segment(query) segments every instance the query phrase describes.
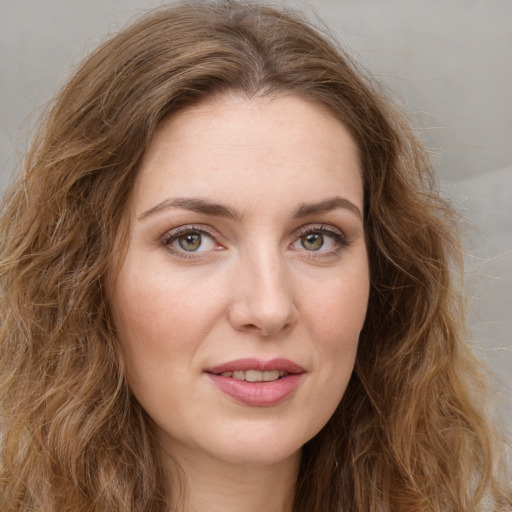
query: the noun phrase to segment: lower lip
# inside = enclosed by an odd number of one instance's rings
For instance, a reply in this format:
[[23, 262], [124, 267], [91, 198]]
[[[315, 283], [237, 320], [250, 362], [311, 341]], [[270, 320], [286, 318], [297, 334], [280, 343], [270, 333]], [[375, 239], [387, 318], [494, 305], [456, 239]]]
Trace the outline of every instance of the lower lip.
[[304, 374], [292, 374], [274, 381], [266, 382], [249, 382], [219, 375], [208, 373], [206, 374], [221, 391], [232, 398], [246, 405], [262, 407], [275, 405], [283, 401], [291, 395], [297, 388], [300, 382], [301, 378]]

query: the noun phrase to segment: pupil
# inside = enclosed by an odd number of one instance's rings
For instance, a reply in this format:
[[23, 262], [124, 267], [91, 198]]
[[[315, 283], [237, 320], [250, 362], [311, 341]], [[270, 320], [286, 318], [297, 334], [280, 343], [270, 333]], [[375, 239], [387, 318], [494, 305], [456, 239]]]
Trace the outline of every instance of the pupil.
[[198, 234], [190, 234], [179, 237], [179, 244], [182, 249], [186, 251], [195, 251], [200, 247], [201, 243], [201, 236]]
[[302, 244], [305, 249], [313, 251], [317, 251], [322, 247], [323, 243], [323, 235], [319, 234], [312, 233], [302, 237]]

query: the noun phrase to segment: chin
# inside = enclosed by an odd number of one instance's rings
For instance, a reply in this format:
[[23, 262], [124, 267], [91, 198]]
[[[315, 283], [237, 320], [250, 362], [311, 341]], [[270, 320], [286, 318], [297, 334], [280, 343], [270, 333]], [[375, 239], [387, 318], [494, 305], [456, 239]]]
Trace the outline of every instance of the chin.
[[292, 459], [300, 460], [301, 446], [291, 449], [284, 447], [278, 450], [270, 449], [260, 446], [246, 446], [244, 447], [235, 447], [220, 453], [216, 451], [213, 455], [216, 459], [222, 460], [225, 464], [235, 465], [239, 467], [253, 467], [253, 468], [274, 466], [284, 462], [288, 462]]
[[264, 431], [267, 430], [263, 427], [258, 429], [243, 429], [242, 432], [235, 432], [225, 437], [228, 442], [212, 443], [216, 448], [209, 451], [214, 458], [223, 460], [226, 463], [242, 466], [251, 466], [258, 467], [275, 465], [293, 458], [299, 459], [303, 443], [307, 441], [303, 436], [292, 437], [289, 432]]

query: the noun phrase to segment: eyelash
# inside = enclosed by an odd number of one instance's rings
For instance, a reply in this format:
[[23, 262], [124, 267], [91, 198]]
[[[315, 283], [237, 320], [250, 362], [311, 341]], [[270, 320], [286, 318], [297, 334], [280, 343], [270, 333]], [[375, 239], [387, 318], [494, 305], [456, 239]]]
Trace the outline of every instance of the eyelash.
[[173, 229], [165, 234], [161, 242], [163, 246], [174, 254], [184, 259], [193, 259], [198, 258], [203, 251], [198, 252], [194, 251], [187, 252], [187, 251], [174, 248], [171, 244], [183, 236], [191, 234], [207, 235], [209, 237], [218, 245], [217, 238], [215, 234], [204, 226], [186, 225]]
[[297, 241], [310, 234], [319, 234], [323, 236], [327, 235], [334, 240], [336, 246], [333, 250], [327, 251], [309, 251], [304, 249], [308, 256], [312, 258], [327, 257], [339, 254], [343, 249], [348, 247], [350, 243], [344, 232], [337, 228], [322, 224], [316, 225], [309, 225], [303, 228], [301, 228], [297, 234]]
[[[309, 251], [304, 248], [303, 250], [309, 258], [318, 258], [338, 255], [341, 250], [348, 247], [350, 243], [345, 234], [340, 229], [322, 224], [317, 225], [309, 225], [299, 229], [294, 240], [290, 245], [292, 245], [308, 235], [313, 234], [318, 234], [329, 237], [335, 242], [336, 246], [333, 250], [323, 251]], [[185, 259], [193, 259], [200, 258], [202, 253], [207, 251], [190, 251], [175, 249], [171, 244], [183, 236], [191, 234], [208, 235], [217, 245], [221, 245], [217, 241], [217, 235], [211, 230], [204, 226], [186, 225], [174, 229], [166, 233], [160, 243], [167, 249], [179, 257]]]

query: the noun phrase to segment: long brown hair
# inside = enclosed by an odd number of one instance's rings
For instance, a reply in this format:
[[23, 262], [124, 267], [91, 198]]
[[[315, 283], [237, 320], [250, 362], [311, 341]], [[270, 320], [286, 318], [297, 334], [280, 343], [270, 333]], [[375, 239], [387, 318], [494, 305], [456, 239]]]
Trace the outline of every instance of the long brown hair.
[[0, 406], [1, 412], [0, 507], [3, 512], [39, 511], [157, 512], [167, 510], [168, 496], [148, 418], [127, 388], [121, 354], [111, 320], [105, 285], [126, 245], [124, 214], [140, 160], [161, 119], [208, 97], [230, 91], [248, 97], [294, 94], [323, 106], [350, 131], [360, 150], [365, 189], [365, 226], [370, 256], [371, 288], [369, 309], [358, 352], [355, 370], [342, 402], [322, 431], [304, 446], [294, 506], [295, 512], [371, 511], [447, 511], [505, 509], [512, 501], [496, 475], [495, 449], [498, 437], [477, 406], [484, 380], [464, 341], [464, 303], [456, 291], [461, 252], [454, 213], [436, 194], [432, 171], [421, 145], [399, 113], [341, 50], [297, 15], [269, 7], [230, 1], [181, 4], [153, 11], [106, 42], [84, 62], [58, 96], [43, 122], [24, 164], [24, 173], [5, 195], [0, 226], [1, 262]]

